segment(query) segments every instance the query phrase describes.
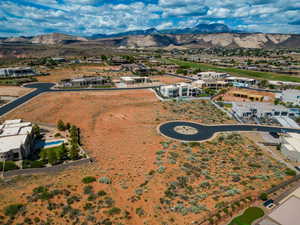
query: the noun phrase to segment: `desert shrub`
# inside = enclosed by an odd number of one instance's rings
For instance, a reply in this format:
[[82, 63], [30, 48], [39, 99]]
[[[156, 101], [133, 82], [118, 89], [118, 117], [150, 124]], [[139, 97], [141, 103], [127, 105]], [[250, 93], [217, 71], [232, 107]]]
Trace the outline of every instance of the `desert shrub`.
[[89, 185], [87, 186], [85, 186], [83, 190], [84, 190], [84, 194], [92, 194], [93, 192], [93, 187]]
[[165, 153], [165, 152], [161, 150], [156, 152], [157, 155], [161, 155]]
[[20, 211], [24, 210], [25, 206], [22, 204], [11, 204], [4, 208], [4, 213], [6, 216], [13, 217], [19, 213]]
[[36, 217], [35, 216], [34, 221], [36, 224], [40, 222], [41, 221], [39, 217]]
[[91, 183], [96, 181], [96, 178], [91, 176], [86, 176], [88, 177], [84, 177], [82, 180], [82, 183], [86, 184]]
[[97, 195], [93, 193], [89, 195], [87, 199], [89, 201], [93, 201], [97, 199]]
[[92, 204], [91, 203], [87, 203], [82, 207], [86, 210], [90, 210], [94, 208]]
[[165, 150], [166, 149], [168, 148], [170, 143], [168, 142], [161, 142], [161, 144]]
[[107, 184], [111, 184], [112, 182], [110, 178], [106, 177], [100, 177], [99, 180], [100, 183]]
[[115, 201], [110, 197], [105, 197], [104, 202], [106, 206], [106, 207], [110, 208], [111, 207], [115, 204]]
[[136, 214], [141, 217], [142, 216], [146, 213], [144, 212], [143, 208], [137, 208], [136, 210]]
[[248, 166], [255, 168], [261, 168], [261, 165], [260, 165], [256, 163], [248, 163]]
[[202, 182], [199, 186], [202, 188], [206, 188], [210, 187], [210, 183], [206, 181]]
[[105, 196], [107, 193], [105, 191], [101, 190], [99, 191], [98, 191], [97, 195], [100, 196]]
[[160, 166], [157, 170], [157, 172], [162, 173], [164, 173], [166, 168], [164, 166]]
[[40, 193], [44, 192], [48, 190], [45, 186], [39, 186], [33, 189], [33, 193]]
[[225, 196], [228, 197], [229, 196], [233, 196], [240, 193], [240, 191], [238, 189], [232, 188], [230, 189], [225, 192]]
[[121, 209], [116, 207], [114, 207], [105, 212], [107, 213], [107, 214], [111, 216], [116, 215], [121, 213]]
[[79, 202], [80, 201], [80, 197], [76, 196], [78, 195], [74, 195], [67, 198], [67, 204], [71, 205], [72, 204], [75, 202]]
[[266, 201], [268, 198], [268, 194], [264, 192], [260, 194], [259, 198], [264, 201]]

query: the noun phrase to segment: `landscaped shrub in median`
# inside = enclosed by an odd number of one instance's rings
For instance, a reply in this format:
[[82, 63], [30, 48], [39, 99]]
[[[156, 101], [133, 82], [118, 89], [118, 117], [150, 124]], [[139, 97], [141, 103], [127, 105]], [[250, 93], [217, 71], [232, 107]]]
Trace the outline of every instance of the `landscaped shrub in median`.
[[96, 181], [96, 178], [91, 176], [86, 176], [88, 177], [84, 177], [82, 180], [83, 183], [86, 184], [91, 183]]

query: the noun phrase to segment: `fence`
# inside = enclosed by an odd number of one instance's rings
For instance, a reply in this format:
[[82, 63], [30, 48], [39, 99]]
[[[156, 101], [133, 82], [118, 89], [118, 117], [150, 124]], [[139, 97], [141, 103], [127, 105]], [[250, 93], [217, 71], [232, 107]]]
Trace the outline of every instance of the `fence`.
[[15, 170], [8, 171], [4, 172], [4, 177], [8, 177], [22, 175], [31, 175], [41, 173], [54, 173], [62, 171], [70, 167], [82, 165], [88, 163], [92, 163], [94, 159], [90, 158], [86, 158], [84, 159], [83, 159], [68, 163], [64, 164], [62, 164], [50, 167], [40, 168], [25, 169]]

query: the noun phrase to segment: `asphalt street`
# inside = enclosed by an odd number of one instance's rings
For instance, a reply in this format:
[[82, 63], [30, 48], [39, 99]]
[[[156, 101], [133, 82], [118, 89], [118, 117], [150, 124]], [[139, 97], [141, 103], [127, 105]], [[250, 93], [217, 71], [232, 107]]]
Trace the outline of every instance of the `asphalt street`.
[[[168, 122], [160, 125], [159, 129], [160, 133], [167, 137], [178, 140], [183, 141], [191, 142], [196, 141], [204, 141], [211, 138], [215, 133], [222, 132], [233, 132], [246, 131], [269, 132], [283, 133], [287, 132], [300, 133], [300, 129], [284, 128], [268, 126], [250, 125], [245, 125], [241, 124], [235, 125], [218, 125], [210, 126], [202, 125], [197, 123], [181, 121], [176, 121], [172, 122]], [[198, 132], [198, 133], [190, 135], [176, 132], [174, 128], [178, 126], [187, 126], [195, 128]]]

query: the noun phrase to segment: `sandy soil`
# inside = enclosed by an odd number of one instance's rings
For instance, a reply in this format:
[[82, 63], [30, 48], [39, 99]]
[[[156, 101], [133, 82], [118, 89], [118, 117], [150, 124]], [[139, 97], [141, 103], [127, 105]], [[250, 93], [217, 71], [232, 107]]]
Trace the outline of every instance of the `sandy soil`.
[[21, 87], [9, 86], [0, 86], [0, 96], [11, 96], [18, 97], [26, 94], [32, 91], [34, 89], [25, 88]]
[[185, 82], [189, 81], [189, 80], [181, 78], [174, 77], [170, 76], [151, 76], [152, 81], [153, 80], [157, 80], [162, 83], [165, 84], [173, 84], [181, 82]]
[[117, 66], [109, 66], [81, 65], [67, 65], [65, 66], [59, 67], [55, 69], [49, 70], [41, 69], [41, 72], [50, 73], [50, 75], [37, 77], [37, 79], [41, 82], [58, 82], [62, 80], [63, 79], [74, 78], [84, 76], [109, 76], [117, 78], [121, 76], [127, 76], [131, 74], [127, 72], [112, 72], [109, 70], [117, 70], [121, 69]]
[[[188, 176], [189, 181], [192, 188], [198, 187], [206, 178], [199, 178], [182, 170], [182, 165], [206, 161], [202, 166], [206, 167], [205, 171], [210, 172], [205, 176], [215, 183], [209, 191], [204, 189], [189, 198], [190, 200], [200, 193], [209, 193], [209, 197], [201, 203], [210, 210], [215, 211], [215, 202], [223, 200], [222, 193], [222, 188], [229, 188], [232, 184], [243, 191], [242, 198], [245, 194], [258, 193], [260, 189], [270, 186], [274, 181], [263, 182], [259, 180], [252, 181], [246, 177], [262, 174], [263, 170], [268, 174], [272, 173], [267, 165], [274, 163], [261, 155], [257, 160], [256, 152], [249, 150], [245, 154], [244, 150], [252, 144], [247, 141], [241, 144], [232, 144], [224, 142], [213, 141], [200, 146], [189, 147], [178, 142], [170, 142], [158, 134], [156, 129], [158, 124], [173, 119], [193, 119], [194, 121], [212, 123], [231, 122], [205, 101], [180, 103], [166, 102], [162, 103], [157, 100], [153, 92], [146, 90], [138, 91], [119, 91], [68, 93], [48, 93], [34, 99], [29, 103], [7, 115], [4, 119], [21, 118], [28, 121], [55, 124], [60, 119], [80, 127], [83, 145], [89, 154], [96, 159], [96, 163], [65, 171], [59, 174], [50, 174], [25, 178], [18, 178], [5, 185], [0, 185], [0, 205], [6, 205], [10, 203], [23, 202], [28, 204], [26, 215], [32, 218], [37, 214], [42, 218], [51, 217], [56, 224], [65, 224], [66, 220], [54, 211], [47, 210], [47, 206], [45, 202], [36, 203], [32, 202], [28, 203], [27, 197], [31, 195], [32, 189], [40, 185], [51, 185], [52, 189], [64, 188], [70, 190], [72, 194], [82, 196], [82, 190], [84, 186], [80, 180], [85, 176], [90, 175], [98, 178], [103, 176], [108, 177], [112, 180], [112, 185], [107, 185], [96, 182], [91, 185], [96, 191], [104, 190], [115, 200], [116, 206], [129, 212], [132, 218], [128, 220], [122, 220], [122, 224], [131, 225], [149, 224], [158, 225], [164, 221], [170, 224], [189, 224], [194, 220], [200, 220], [207, 216], [207, 211], [196, 214], [189, 214], [184, 216], [180, 213], [171, 212], [169, 207], [160, 203], [165, 196], [167, 186], [181, 176]], [[256, 186], [253, 190], [233, 182], [230, 174], [239, 172], [241, 178], [246, 179], [249, 187]], [[258, 163], [265, 162], [266, 168], [257, 169], [249, 168], [247, 159]], [[177, 164], [168, 164], [167, 160], [170, 156], [169, 151], [178, 153]], [[229, 158], [242, 159], [243, 168], [236, 171], [231, 168], [242, 165], [237, 159], [223, 165]], [[98, 220], [105, 218], [103, 213], [96, 211], [92, 213]], [[174, 205], [183, 200], [177, 197], [170, 202]], [[226, 199], [226, 201], [233, 201], [241, 196], [237, 195]], [[76, 208], [82, 208], [86, 201], [75, 204]], [[11, 224], [22, 223], [21, 215]], [[145, 211], [144, 215], [139, 215], [136, 211], [141, 208]], [[66, 200], [54, 198], [53, 202], [60, 203]], [[162, 166], [167, 168], [165, 172], [157, 172]], [[183, 190], [178, 190], [183, 195], [187, 195]], [[213, 199], [216, 195], [220, 195], [217, 200]], [[211, 120], [208, 114], [214, 114]], [[162, 148], [164, 156], [160, 156]], [[209, 173], [214, 179], [208, 178]], [[141, 188], [143, 193], [139, 194]]]

